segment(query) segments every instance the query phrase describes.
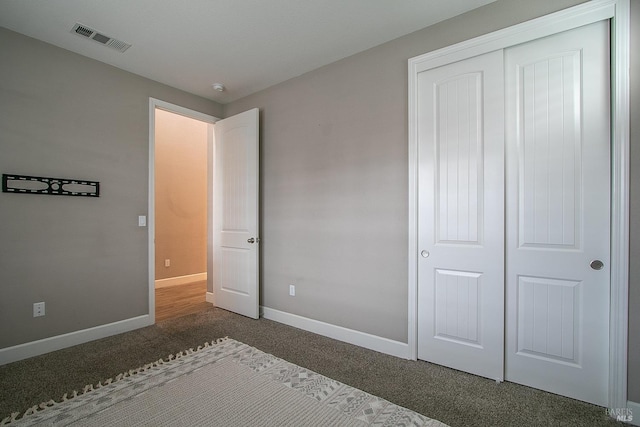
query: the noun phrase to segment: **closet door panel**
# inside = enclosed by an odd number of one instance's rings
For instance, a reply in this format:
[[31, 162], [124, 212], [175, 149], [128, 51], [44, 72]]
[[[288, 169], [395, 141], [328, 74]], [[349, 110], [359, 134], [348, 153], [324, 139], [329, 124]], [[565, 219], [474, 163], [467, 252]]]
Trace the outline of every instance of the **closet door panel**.
[[608, 24], [604, 21], [507, 49], [505, 53], [507, 156], [507, 210], [506, 291], [507, 301], [506, 379], [604, 406], [608, 397], [610, 209], [609, 54]]
[[504, 373], [504, 198], [503, 53], [497, 51], [420, 73], [418, 77], [419, 103], [418, 133], [419, 137], [419, 209], [418, 321], [418, 358], [494, 379], [502, 380]]

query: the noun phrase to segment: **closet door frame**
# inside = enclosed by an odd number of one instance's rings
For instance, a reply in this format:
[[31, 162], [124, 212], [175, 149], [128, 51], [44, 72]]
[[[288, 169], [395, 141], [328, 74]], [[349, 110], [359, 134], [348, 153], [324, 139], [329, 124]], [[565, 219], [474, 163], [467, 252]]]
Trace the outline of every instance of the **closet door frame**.
[[611, 20], [611, 141], [612, 147], [611, 170], [611, 275], [609, 366], [609, 408], [627, 407], [627, 362], [629, 238], [629, 7], [629, 0], [593, 0], [588, 2], [542, 17], [409, 59], [408, 70], [408, 107], [409, 195], [408, 330], [408, 359], [417, 360], [418, 234], [418, 196], [417, 77], [420, 72], [489, 52], [505, 48], [603, 20]]

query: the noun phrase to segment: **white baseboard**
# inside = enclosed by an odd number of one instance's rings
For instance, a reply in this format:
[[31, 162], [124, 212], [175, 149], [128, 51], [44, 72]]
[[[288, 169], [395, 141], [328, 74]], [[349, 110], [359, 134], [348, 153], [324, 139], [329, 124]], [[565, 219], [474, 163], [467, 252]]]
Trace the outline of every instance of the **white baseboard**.
[[204, 273], [199, 273], [187, 275], [155, 280], [155, 289], [161, 288], [180, 285], [201, 281], [207, 280], [207, 272], [202, 272]]
[[260, 307], [264, 318], [338, 340], [383, 353], [410, 360], [408, 344], [354, 330], [284, 312], [266, 307]]
[[640, 403], [633, 402], [628, 400], [627, 404], [627, 408], [632, 412], [628, 415], [632, 415], [632, 420], [627, 422], [630, 424], [636, 426], [640, 426]]
[[208, 292], [207, 290], [206, 297], [206, 302], [213, 304], [215, 307], [215, 302], [214, 295], [212, 292]]
[[39, 340], [14, 346], [0, 349], [0, 366], [13, 362], [69, 347], [144, 327], [152, 324], [150, 315], [143, 315], [137, 317], [69, 333]]

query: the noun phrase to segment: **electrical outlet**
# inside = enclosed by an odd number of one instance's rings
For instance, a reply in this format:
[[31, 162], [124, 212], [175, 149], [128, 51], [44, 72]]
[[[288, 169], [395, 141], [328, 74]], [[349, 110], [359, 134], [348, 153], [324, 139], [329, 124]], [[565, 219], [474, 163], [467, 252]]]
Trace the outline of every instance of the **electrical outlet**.
[[295, 296], [295, 285], [290, 285], [289, 288], [289, 295], [291, 296]]
[[33, 304], [33, 317], [37, 317], [44, 316], [45, 314], [45, 302], [39, 302]]
[[164, 264], [165, 267], [170, 267], [170, 259], [165, 259]]

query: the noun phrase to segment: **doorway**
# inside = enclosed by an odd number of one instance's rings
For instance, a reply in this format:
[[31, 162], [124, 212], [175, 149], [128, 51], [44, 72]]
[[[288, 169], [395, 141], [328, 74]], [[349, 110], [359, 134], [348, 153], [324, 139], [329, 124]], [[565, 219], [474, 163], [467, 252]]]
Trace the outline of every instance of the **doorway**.
[[152, 306], [156, 322], [201, 311], [209, 307], [208, 294], [209, 245], [211, 164], [209, 157], [213, 137], [212, 126], [215, 118], [157, 100], [152, 99], [150, 106], [150, 203], [149, 212], [150, 260], [149, 264], [150, 288], [150, 313]]
[[[148, 265], [149, 285], [148, 305], [150, 324], [156, 321], [156, 188], [155, 158], [156, 154], [156, 112], [160, 110], [204, 122], [207, 128], [206, 157], [207, 166], [206, 201], [206, 264], [207, 268], [205, 300], [215, 306], [253, 318], [259, 317], [259, 111], [255, 108], [221, 120], [205, 114], [156, 99], [150, 98], [149, 109], [149, 203], [148, 239], [149, 259]], [[160, 269], [164, 266], [165, 258], [159, 257]]]
[[157, 108], [155, 114], [155, 261], [156, 321], [177, 317], [206, 309], [207, 251], [207, 178], [208, 174], [207, 157], [207, 123]]

